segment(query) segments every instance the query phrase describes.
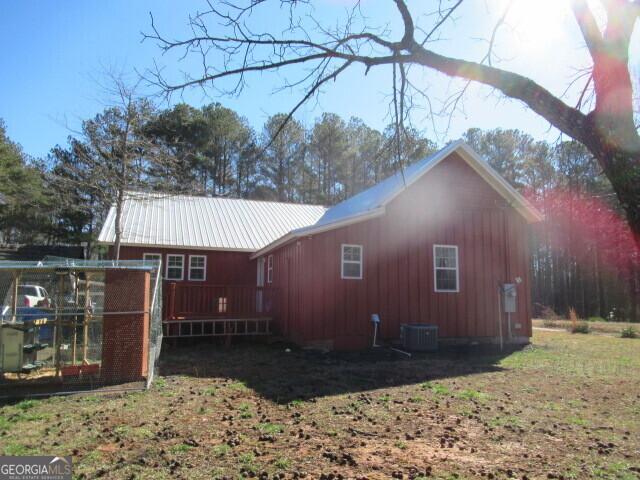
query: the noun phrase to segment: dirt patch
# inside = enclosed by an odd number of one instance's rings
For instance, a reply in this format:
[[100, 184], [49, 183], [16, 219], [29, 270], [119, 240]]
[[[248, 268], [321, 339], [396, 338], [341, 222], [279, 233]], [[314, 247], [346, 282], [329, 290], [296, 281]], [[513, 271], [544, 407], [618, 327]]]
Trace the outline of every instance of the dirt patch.
[[419, 355], [409, 360], [386, 353], [348, 354], [319, 354], [276, 347], [243, 345], [226, 350], [199, 345], [164, 351], [162, 374], [149, 392], [82, 396], [22, 402], [0, 408], [0, 452], [6, 454], [73, 454], [76, 478], [255, 478], [259, 479], [422, 478], [637, 478], [640, 467], [640, 341], [598, 336], [536, 331], [532, 347], [502, 356], [475, 352]]

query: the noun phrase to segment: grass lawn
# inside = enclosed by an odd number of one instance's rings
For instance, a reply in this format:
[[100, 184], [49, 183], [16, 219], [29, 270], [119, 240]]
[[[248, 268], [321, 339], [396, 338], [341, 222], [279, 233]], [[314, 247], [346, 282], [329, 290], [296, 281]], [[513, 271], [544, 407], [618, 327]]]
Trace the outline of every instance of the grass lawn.
[[[592, 332], [597, 333], [615, 335], [620, 335], [623, 329], [631, 327], [640, 335], [640, 325], [635, 323], [592, 321], [588, 321], [587, 324]], [[547, 328], [553, 328], [570, 330], [572, 326], [572, 322], [569, 320], [552, 320], [534, 319], [532, 323], [534, 327]], [[580, 320], [579, 323], [584, 323], [584, 320]]]
[[441, 478], [610, 478], [633, 479], [640, 477], [640, 340], [536, 330], [532, 347], [506, 356], [444, 354], [405, 359], [379, 355], [323, 355], [297, 351], [286, 353], [282, 347], [239, 346], [226, 351], [208, 346], [176, 349], [164, 353], [162, 375], [149, 392], [104, 396], [77, 396], [25, 401], [0, 407], [0, 454], [73, 454], [76, 478], [275, 478]]

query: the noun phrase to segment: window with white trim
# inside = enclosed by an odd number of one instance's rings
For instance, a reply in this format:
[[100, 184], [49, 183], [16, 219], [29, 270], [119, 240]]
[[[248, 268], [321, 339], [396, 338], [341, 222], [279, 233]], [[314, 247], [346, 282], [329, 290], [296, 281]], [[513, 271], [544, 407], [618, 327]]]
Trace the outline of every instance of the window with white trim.
[[167, 254], [166, 265], [166, 271], [165, 278], [168, 280], [183, 280], [184, 260], [184, 255], [171, 254]]
[[227, 301], [227, 297], [218, 297], [218, 313], [226, 313], [227, 311], [228, 302]]
[[434, 271], [434, 288], [436, 292], [459, 292], [459, 268], [458, 247], [454, 245], [433, 245]]
[[341, 279], [362, 279], [363, 255], [363, 249], [362, 245], [355, 245], [343, 244], [341, 251]]
[[161, 262], [162, 260], [162, 254], [156, 253], [144, 253], [143, 256], [143, 260], [148, 261], [156, 261]]
[[206, 256], [202, 255], [189, 255], [189, 272], [188, 277], [190, 281], [206, 281]]
[[267, 283], [272, 283], [273, 281], [273, 264], [274, 260], [273, 255], [269, 255], [267, 258]]

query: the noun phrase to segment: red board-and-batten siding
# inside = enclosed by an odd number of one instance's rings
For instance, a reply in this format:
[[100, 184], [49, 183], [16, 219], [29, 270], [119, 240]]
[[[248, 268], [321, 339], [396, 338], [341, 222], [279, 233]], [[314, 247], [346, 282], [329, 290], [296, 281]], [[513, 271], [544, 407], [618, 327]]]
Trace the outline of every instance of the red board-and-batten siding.
[[[180, 248], [159, 248], [151, 246], [146, 247], [130, 246], [121, 246], [120, 259], [126, 260], [142, 259], [144, 254], [162, 254], [163, 271], [161, 275], [165, 278], [167, 255], [184, 255], [183, 274], [182, 283], [225, 285], [255, 285], [256, 279], [256, 261], [250, 258], [251, 252], [214, 250], [207, 250]], [[206, 277], [204, 281], [188, 281], [189, 257], [194, 255], [206, 257]], [[169, 280], [179, 282], [178, 280]]]
[[[401, 323], [427, 323], [439, 325], [439, 336], [471, 340], [498, 336], [498, 286], [503, 283], [514, 283], [517, 276], [523, 280], [517, 287], [517, 313], [512, 314], [513, 336], [531, 337], [529, 263], [526, 220], [456, 154], [452, 154], [392, 201], [383, 216], [293, 241], [271, 252], [274, 256], [273, 286], [280, 287], [281, 296], [277, 325], [283, 334], [301, 344], [321, 344], [338, 349], [362, 348], [371, 344], [373, 330], [370, 315], [377, 312], [381, 319], [381, 337], [388, 339], [398, 339]], [[433, 244], [457, 245], [459, 254], [459, 293], [434, 292]], [[341, 244], [363, 245], [363, 276], [361, 280], [341, 278]], [[503, 314], [503, 334], [507, 332], [506, 315]]]
[[[256, 284], [256, 260], [251, 260], [251, 253], [239, 251], [207, 250], [180, 248], [167, 248], [128, 246], [121, 246], [120, 258], [124, 260], [142, 259], [145, 254], [162, 254], [162, 274], [163, 280], [166, 276], [167, 255], [184, 255], [183, 272], [183, 280], [164, 280], [163, 285], [163, 318], [167, 319], [177, 313], [194, 309], [200, 312], [209, 308], [213, 308], [222, 292], [230, 293], [222, 289], [208, 289], [202, 290], [198, 287], [209, 285], [230, 287], [235, 286], [252, 286]], [[189, 257], [194, 255], [206, 257], [206, 277], [204, 281], [198, 280], [189, 280]], [[174, 298], [170, 289], [172, 284], [178, 284], [181, 288], [173, 290]], [[217, 316], [219, 312], [211, 311], [212, 316]], [[197, 288], [189, 289], [190, 284]]]

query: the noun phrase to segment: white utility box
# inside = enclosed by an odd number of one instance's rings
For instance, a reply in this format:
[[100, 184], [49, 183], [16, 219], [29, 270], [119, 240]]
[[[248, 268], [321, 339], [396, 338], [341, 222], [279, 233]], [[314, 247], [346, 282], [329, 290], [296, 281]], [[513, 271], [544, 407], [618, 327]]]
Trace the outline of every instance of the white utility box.
[[517, 285], [512, 283], [502, 285], [503, 301], [503, 307], [505, 313], [515, 313], [517, 305], [517, 291], [516, 289]]
[[24, 335], [23, 331], [4, 325], [0, 327], [0, 373], [10, 372], [12, 373], [21, 371], [23, 363], [23, 343]]

